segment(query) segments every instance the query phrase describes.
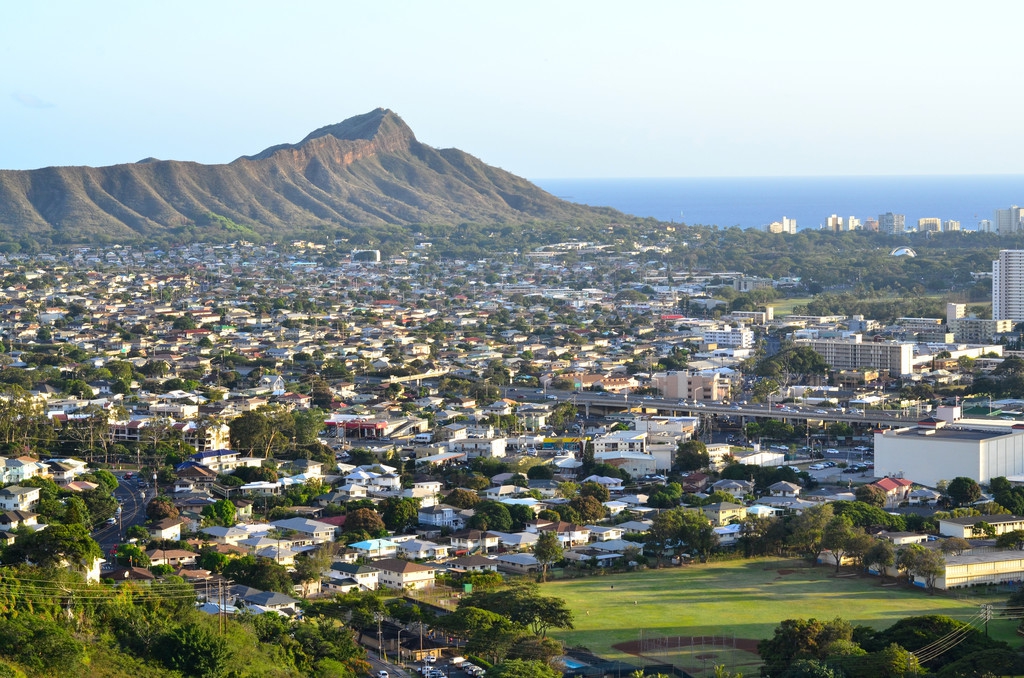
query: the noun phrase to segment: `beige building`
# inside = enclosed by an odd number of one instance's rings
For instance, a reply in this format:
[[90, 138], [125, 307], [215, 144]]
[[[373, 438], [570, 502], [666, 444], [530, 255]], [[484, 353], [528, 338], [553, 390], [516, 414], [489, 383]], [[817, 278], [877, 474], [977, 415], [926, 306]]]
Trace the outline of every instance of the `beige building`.
[[910, 375], [913, 370], [913, 343], [881, 342], [864, 342], [861, 335], [856, 334], [847, 339], [797, 339], [795, 344], [808, 346], [820, 355], [826, 363], [834, 369], [847, 370], [862, 368], [874, 368], [885, 371], [892, 376]]
[[436, 568], [396, 558], [391, 558], [375, 561], [369, 566], [379, 571], [378, 579], [381, 586], [396, 590], [423, 589], [434, 587]]

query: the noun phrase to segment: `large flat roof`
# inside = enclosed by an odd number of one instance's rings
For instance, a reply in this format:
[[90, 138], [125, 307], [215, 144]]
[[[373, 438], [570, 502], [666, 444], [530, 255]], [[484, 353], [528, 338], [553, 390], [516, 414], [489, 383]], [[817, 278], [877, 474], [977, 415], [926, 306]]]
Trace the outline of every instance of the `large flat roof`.
[[[1013, 431], [996, 431], [965, 428], [947, 426], [936, 429], [928, 429], [917, 427], [898, 431], [894, 434], [885, 434], [883, 438], [894, 437], [918, 437], [924, 439], [949, 440], [979, 441], [997, 438], [1013, 434]], [[921, 431], [930, 431], [922, 434]]]

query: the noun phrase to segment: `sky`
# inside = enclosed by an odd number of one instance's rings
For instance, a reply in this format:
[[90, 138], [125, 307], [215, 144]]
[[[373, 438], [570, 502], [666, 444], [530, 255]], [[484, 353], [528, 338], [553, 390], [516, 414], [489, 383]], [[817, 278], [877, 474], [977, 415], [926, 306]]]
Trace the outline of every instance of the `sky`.
[[402, 117], [422, 142], [438, 148], [455, 147], [526, 178], [1020, 174], [1024, 148], [1024, 64], [1014, 30], [1024, 23], [1024, 2], [757, 2], [517, 0], [513, 2], [358, 0], [152, 2], [133, 0], [10, 2], [0, 12], [0, 169], [29, 169], [53, 165], [110, 165], [153, 157], [221, 164], [279, 143], [294, 143], [316, 128], [384, 106]]

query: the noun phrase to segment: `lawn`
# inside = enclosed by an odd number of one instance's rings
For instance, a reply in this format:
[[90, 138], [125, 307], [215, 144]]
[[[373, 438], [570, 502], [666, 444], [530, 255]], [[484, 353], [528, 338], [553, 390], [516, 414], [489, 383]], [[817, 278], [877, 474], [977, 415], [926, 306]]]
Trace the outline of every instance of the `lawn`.
[[[619, 643], [660, 636], [702, 637], [711, 636], [741, 639], [763, 639], [771, 636], [778, 622], [788, 618], [810, 618], [831, 619], [838, 616], [852, 623], [884, 628], [903, 617], [928, 614], [944, 614], [964, 621], [979, 611], [979, 601], [960, 600], [956, 595], [940, 593], [929, 595], [926, 591], [896, 586], [883, 586], [877, 577], [862, 576], [834, 578], [832, 567], [805, 567], [805, 561], [743, 560], [551, 582], [543, 585], [545, 593], [563, 598], [574, 612], [576, 629], [551, 634], [571, 646], [584, 646], [602, 656], [630, 661], [627, 655], [611, 646]], [[993, 635], [1006, 641], [1014, 637], [1012, 622], [993, 623]], [[999, 604], [1003, 599], [993, 598], [984, 602]]]

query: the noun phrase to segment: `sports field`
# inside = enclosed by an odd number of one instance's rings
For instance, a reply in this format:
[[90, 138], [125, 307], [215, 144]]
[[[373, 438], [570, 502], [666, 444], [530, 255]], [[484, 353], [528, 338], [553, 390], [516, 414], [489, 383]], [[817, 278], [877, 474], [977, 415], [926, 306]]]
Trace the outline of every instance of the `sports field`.
[[[834, 569], [826, 566], [809, 567], [801, 560], [754, 559], [551, 582], [543, 585], [544, 593], [564, 598], [575, 614], [575, 630], [551, 633], [571, 646], [583, 646], [604, 657], [630, 661], [629, 651], [637, 648], [612, 646], [661, 640], [677, 647], [688, 643], [721, 644], [754, 647], [752, 641], [770, 637], [779, 621], [789, 618], [810, 618], [831, 619], [838, 616], [852, 623], [883, 628], [906, 616], [941, 613], [964, 621], [977, 613], [981, 602], [1000, 604], [1003, 598], [966, 600], [941, 592], [934, 595], [901, 586], [884, 586], [876, 576], [833, 577]], [[1004, 640], [1014, 639], [1013, 622], [992, 622], [992, 635]]]

